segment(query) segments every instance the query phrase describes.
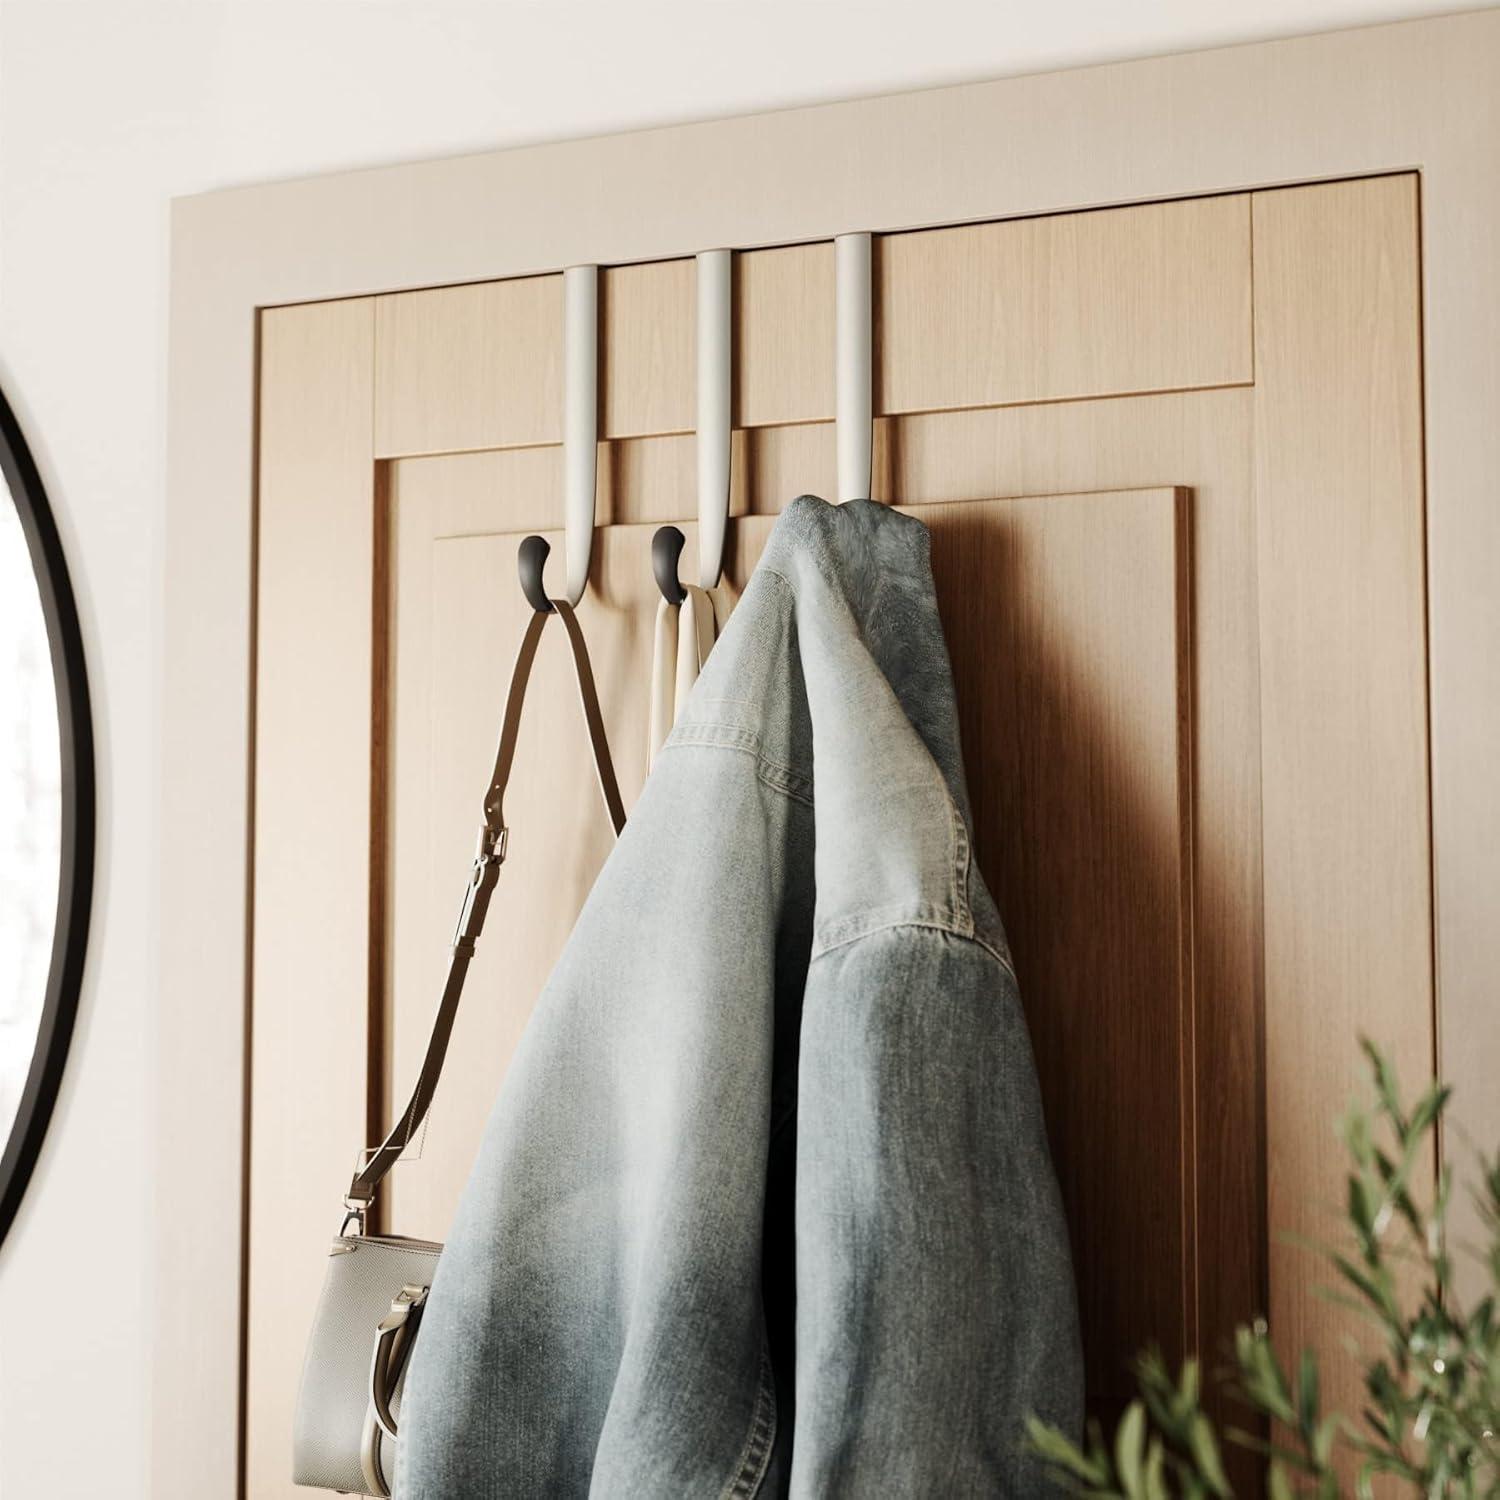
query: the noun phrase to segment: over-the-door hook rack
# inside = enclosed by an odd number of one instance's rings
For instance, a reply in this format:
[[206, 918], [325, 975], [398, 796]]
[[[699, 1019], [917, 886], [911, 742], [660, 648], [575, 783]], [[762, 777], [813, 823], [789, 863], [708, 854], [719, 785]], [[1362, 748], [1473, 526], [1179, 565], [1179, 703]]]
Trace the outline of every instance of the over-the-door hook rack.
[[[729, 506], [732, 441], [732, 252], [726, 248], [700, 252], [696, 257], [697, 318], [696, 331], [698, 586], [705, 590], [716, 588], [722, 575]], [[663, 597], [669, 604], [681, 604], [685, 596], [676, 568], [685, 541], [678, 527], [660, 527], [653, 541], [653, 569]], [[670, 572], [663, 571], [670, 558]]]
[[[566, 602], [576, 607], [587, 586], [591, 560], [595, 512], [598, 421], [598, 266], [585, 264], [564, 270], [564, 416], [563, 427]], [[523, 541], [518, 553], [518, 571], [523, 592], [534, 609], [545, 614], [553, 608], [544, 581], [544, 567], [551, 548], [544, 538], [533, 534]]]
[[838, 503], [871, 496], [873, 431], [872, 236], [867, 231], [836, 236], [836, 428], [837, 432]]

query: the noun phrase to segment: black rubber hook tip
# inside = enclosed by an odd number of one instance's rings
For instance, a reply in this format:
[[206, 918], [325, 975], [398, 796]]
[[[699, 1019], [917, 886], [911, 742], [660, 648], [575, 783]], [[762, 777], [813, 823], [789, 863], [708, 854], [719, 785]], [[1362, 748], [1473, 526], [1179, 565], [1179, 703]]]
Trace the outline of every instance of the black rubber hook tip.
[[550, 552], [550, 544], [540, 535], [530, 535], [522, 541], [518, 550], [518, 573], [523, 593], [535, 611], [543, 614], [553, 612], [553, 606], [546, 593], [543, 581], [544, 567]]
[[654, 576], [662, 596], [669, 604], [679, 605], [688, 597], [678, 578], [679, 559], [685, 544], [684, 534], [676, 526], [666, 525], [655, 531], [652, 542], [652, 563]]

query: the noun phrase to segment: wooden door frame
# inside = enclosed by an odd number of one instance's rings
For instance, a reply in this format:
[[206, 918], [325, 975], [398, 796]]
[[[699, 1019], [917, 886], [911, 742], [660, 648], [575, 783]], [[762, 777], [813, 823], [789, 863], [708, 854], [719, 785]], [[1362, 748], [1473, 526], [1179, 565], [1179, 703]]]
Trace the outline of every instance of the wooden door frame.
[[252, 817], [257, 313], [269, 306], [551, 271], [581, 261], [615, 264], [834, 236], [1021, 216], [1407, 170], [1421, 173], [1435, 945], [1439, 1067], [1458, 1087], [1466, 1127], [1488, 1142], [1500, 1137], [1500, 1015], [1489, 977], [1500, 971], [1500, 928], [1485, 903], [1500, 887], [1500, 801], [1492, 784], [1500, 722], [1500, 263], [1500, 11], [1491, 11], [219, 192], [176, 201], [173, 212], [165, 600], [164, 774], [157, 1078], [156, 1321], [151, 1373], [153, 1495], [231, 1495], [238, 1490], [245, 1085]]

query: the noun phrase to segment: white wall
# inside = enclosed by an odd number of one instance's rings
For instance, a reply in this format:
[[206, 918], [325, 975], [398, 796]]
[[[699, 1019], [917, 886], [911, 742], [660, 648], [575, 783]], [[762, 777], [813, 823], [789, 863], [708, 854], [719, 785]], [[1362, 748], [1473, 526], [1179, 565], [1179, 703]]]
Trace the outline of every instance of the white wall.
[[[28, 427], [56, 506], [80, 595], [99, 727], [102, 819], [95, 924], [84, 1002], [58, 1114], [18, 1224], [0, 1251], [0, 1500], [146, 1495], [149, 1299], [173, 1295], [153, 1282], [147, 1254], [154, 1097], [172, 1084], [154, 1069], [152, 979], [157, 924], [173, 920], [155, 901], [166, 289], [169, 199], [228, 184], [911, 87], [1455, 8], [1349, 0], [1185, 0], [1123, 7], [1109, 0], [1002, 3], [998, 0], [822, 0], [452, 4], [363, 0], [149, 3], [139, 0], [0, 0], [0, 376]], [[238, 995], [204, 995], [203, 1004], [235, 1006]]]

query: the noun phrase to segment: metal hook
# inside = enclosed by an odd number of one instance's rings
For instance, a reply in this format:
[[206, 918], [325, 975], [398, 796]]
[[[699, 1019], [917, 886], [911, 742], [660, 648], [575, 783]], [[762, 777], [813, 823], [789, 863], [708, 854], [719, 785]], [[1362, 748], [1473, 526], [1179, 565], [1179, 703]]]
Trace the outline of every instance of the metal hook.
[[697, 584], [705, 590], [716, 588], [722, 575], [730, 495], [732, 437], [733, 333], [732, 304], [733, 254], [728, 248], [701, 252], [696, 256], [697, 311], [697, 424], [696, 437], [699, 571]]
[[531, 535], [523, 539], [518, 550], [518, 572], [523, 593], [535, 611], [544, 614], [554, 612], [554, 607], [546, 593], [543, 578], [545, 564], [550, 551], [550, 544], [541, 535]]
[[[575, 607], [587, 588], [593, 541], [597, 471], [598, 412], [598, 266], [571, 266], [564, 271], [564, 407], [563, 420], [566, 593], [562, 597]], [[523, 541], [518, 559], [522, 587], [531, 606], [539, 612], [551, 612], [552, 606], [541, 575], [551, 547], [542, 537], [533, 535]]]
[[[696, 258], [697, 312], [697, 475], [699, 586], [706, 590], [715, 588], [721, 579], [729, 507], [732, 425], [732, 251], [720, 249], [700, 252]], [[655, 532], [652, 544], [652, 570], [662, 597], [671, 606], [681, 605], [687, 596], [679, 575], [680, 556], [686, 541], [679, 528], [667, 525]]]
[[652, 541], [652, 565], [654, 577], [663, 598], [669, 605], [680, 605], [686, 597], [686, 592], [679, 578], [679, 559], [685, 545], [685, 536], [679, 528], [673, 525], [664, 525], [655, 532]]
[[836, 237], [836, 415], [839, 502], [871, 497], [873, 432], [872, 239], [870, 233], [850, 233]]

